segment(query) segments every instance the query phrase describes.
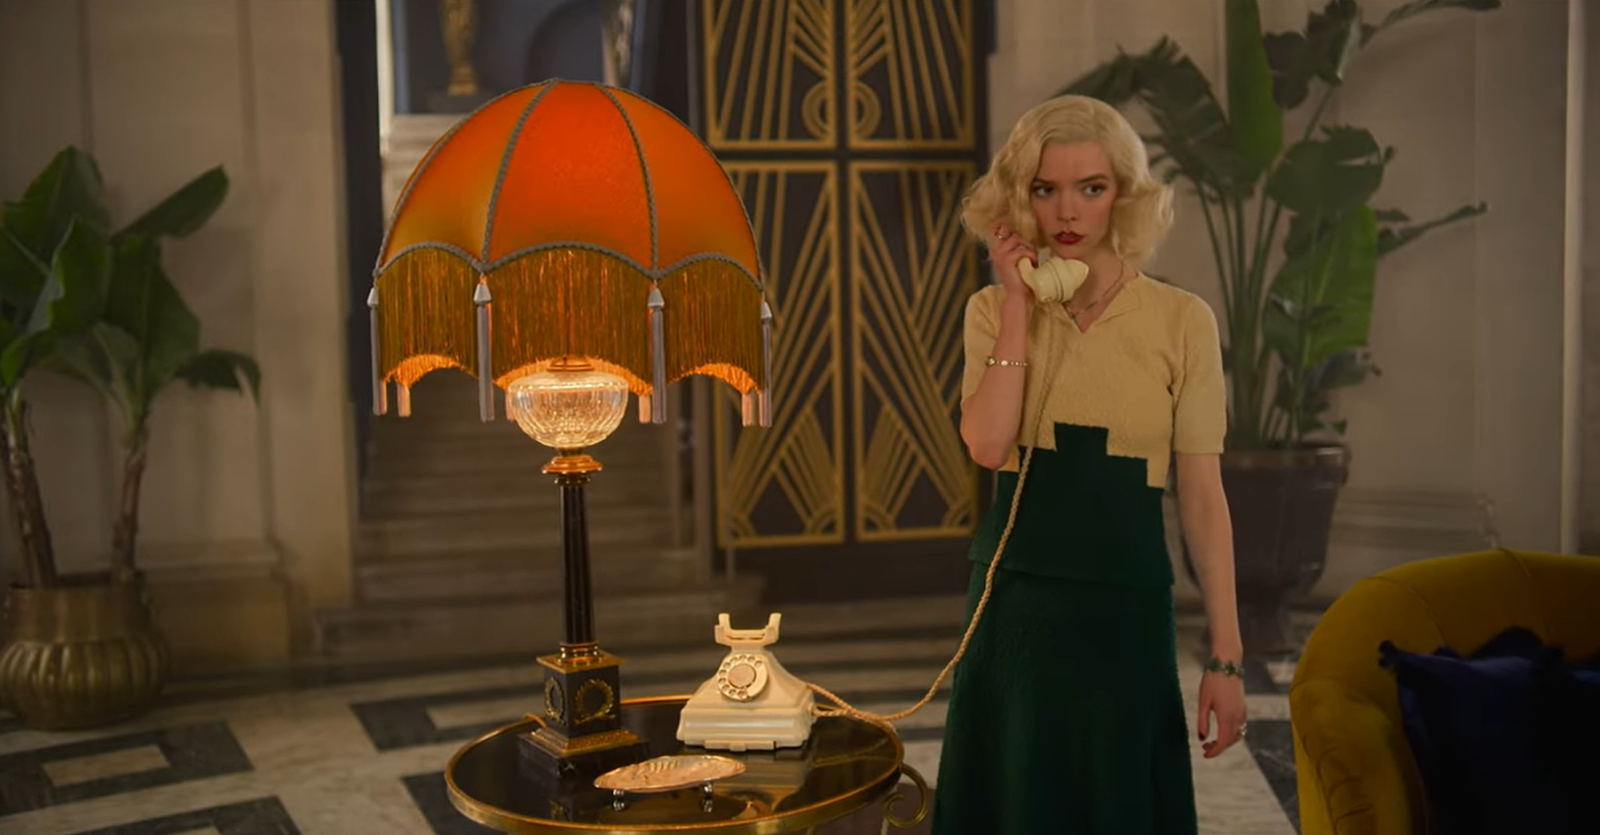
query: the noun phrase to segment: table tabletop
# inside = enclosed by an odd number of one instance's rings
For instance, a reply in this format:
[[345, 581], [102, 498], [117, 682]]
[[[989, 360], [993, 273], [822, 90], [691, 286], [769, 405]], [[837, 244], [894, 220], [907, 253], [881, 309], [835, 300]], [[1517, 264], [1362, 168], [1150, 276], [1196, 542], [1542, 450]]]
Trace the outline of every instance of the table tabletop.
[[[881, 802], [885, 821], [899, 828], [915, 825], [926, 813], [927, 791], [921, 777], [904, 764], [904, 747], [891, 728], [845, 716], [826, 716], [817, 718], [810, 737], [803, 747], [755, 752], [708, 752], [735, 758], [746, 766], [742, 774], [715, 782], [708, 797], [699, 787], [657, 794], [629, 794], [620, 798], [585, 781], [557, 781], [542, 774], [526, 758], [518, 738], [540, 727], [539, 719], [531, 716], [488, 733], [459, 749], [446, 768], [445, 777], [452, 804], [467, 817], [502, 833], [616, 833], [663, 832], [756, 835], [802, 831]], [[619, 710], [623, 725], [648, 743], [650, 757], [708, 751], [684, 745], [676, 737], [679, 715], [688, 697], [623, 700]], [[892, 808], [902, 797], [895, 789], [903, 776], [910, 778], [921, 794], [914, 814], [900, 819]]]

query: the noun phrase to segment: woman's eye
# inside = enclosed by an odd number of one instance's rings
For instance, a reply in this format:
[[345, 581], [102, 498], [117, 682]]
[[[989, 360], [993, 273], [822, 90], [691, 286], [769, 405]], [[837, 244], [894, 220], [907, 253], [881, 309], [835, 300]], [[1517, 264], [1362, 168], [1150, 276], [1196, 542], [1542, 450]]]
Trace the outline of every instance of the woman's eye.
[[1037, 198], [1047, 197], [1051, 193], [1051, 189], [1049, 186], [1039, 185], [1032, 188], [1032, 195]]
[[1090, 196], [1098, 196], [1106, 191], [1105, 186], [1097, 184], [1085, 186], [1084, 192]]

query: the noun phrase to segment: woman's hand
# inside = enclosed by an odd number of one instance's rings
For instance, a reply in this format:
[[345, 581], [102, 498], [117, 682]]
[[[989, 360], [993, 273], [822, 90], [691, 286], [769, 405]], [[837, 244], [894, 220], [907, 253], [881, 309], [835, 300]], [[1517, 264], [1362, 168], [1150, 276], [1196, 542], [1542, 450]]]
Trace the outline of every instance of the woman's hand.
[[1000, 284], [1008, 296], [1032, 302], [1032, 291], [1022, 282], [1017, 267], [1018, 261], [1025, 257], [1037, 263], [1037, 250], [1002, 221], [991, 226], [991, 236], [988, 248], [990, 259], [994, 265]]
[[[1199, 691], [1198, 710], [1198, 733], [1203, 745], [1205, 759], [1213, 758], [1221, 754], [1242, 738], [1246, 721], [1245, 693], [1242, 678], [1208, 670], [1203, 675]], [[1211, 740], [1205, 741], [1213, 728], [1214, 717], [1216, 735]]]

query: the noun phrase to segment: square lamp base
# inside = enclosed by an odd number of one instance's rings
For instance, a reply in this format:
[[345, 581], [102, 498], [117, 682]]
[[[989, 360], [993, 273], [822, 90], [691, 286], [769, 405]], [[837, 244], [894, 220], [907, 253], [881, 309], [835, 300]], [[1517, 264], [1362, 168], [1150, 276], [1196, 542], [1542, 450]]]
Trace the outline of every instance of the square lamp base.
[[531, 767], [553, 778], [590, 780], [609, 770], [645, 760], [649, 754], [648, 743], [620, 724], [620, 659], [591, 646], [563, 647], [562, 653], [538, 658], [545, 671], [543, 726], [522, 737], [522, 752]]

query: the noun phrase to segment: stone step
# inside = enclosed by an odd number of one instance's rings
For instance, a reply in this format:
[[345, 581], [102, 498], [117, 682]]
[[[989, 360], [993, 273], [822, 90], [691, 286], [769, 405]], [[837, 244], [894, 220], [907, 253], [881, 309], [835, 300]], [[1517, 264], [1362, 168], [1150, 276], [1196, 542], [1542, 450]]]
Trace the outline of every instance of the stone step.
[[[358, 560], [354, 568], [360, 600], [364, 603], [456, 599], [513, 595], [537, 596], [562, 593], [565, 580], [563, 552], [555, 549], [520, 550], [490, 550]], [[694, 584], [704, 572], [690, 549], [632, 548], [612, 547], [590, 552], [591, 585], [595, 593], [616, 594], [666, 589]]]
[[[455, 473], [403, 476], [399, 475], [369, 476], [363, 486], [363, 515], [370, 519], [409, 517], [482, 511], [509, 512], [553, 515], [559, 512], [560, 491], [551, 477], [541, 473], [530, 475], [521, 472]], [[664, 504], [666, 485], [653, 474], [616, 473], [602, 470], [585, 489], [585, 504], [593, 520], [606, 518], [611, 508]]]
[[[505, 595], [464, 600], [416, 601], [387, 605], [366, 604], [350, 609], [318, 613], [313, 654], [320, 660], [348, 663], [364, 663], [403, 659], [418, 663], [443, 659], [514, 654], [543, 654], [554, 650], [563, 638], [563, 599], [558, 595]], [[669, 588], [594, 596], [596, 637], [602, 646], [648, 647], [678, 645], [700, 641], [710, 643], [718, 612], [730, 612], [739, 622], [754, 622], [759, 615], [760, 583], [754, 577]]]
[[[561, 541], [561, 524], [559, 515], [544, 513], [473, 513], [363, 520], [360, 525], [356, 552], [360, 559], [429, 554], [443, 554], [524, 549], [529, 551], [559, 549]], [[590, 514], [588, 532], [591, 548], [598, 550], [615, 547], [667, 547], [669, 529], [666, 513], [659, 507], [613, 507], [600, 517]]]

